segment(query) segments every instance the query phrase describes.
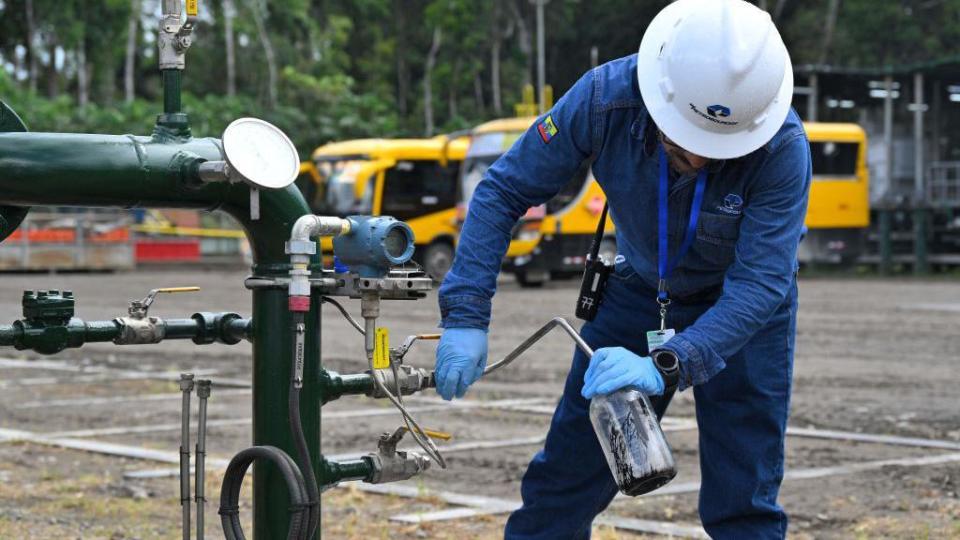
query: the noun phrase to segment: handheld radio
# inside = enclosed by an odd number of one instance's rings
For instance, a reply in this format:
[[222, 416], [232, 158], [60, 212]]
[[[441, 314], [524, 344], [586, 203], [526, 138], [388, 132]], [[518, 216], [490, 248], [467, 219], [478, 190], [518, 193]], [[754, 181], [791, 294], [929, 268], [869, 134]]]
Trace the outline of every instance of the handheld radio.
[[576, 317], [586, 321], [592, 321], [596, 317], [603, 297], [603, 293], [609, 276], [614, 266], [614, 262], [606, 260], [598, 255], [603, 236], [609, 205], [605, 203], [590, 251], [587, 255], [584, 272], [580, 288], [575, 311]]

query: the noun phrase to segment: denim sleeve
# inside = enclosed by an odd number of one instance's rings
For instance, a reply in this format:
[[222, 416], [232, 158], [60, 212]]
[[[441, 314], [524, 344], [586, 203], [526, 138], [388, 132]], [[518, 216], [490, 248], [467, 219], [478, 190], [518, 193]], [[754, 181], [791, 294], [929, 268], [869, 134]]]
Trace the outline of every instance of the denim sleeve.
[[681, 376], [680, 389], [706, 382], [726, 366], [725, 359], [733, 355], [757, 332], [765, 325], [785, 299], [793, 283], [797, 260], [797, 250], [806, 213], [808, 194], [812, 175], [809, 144], [801, 132], [775, 150], [758, 172], [759, 180], [749, 197], [735, 250], [736, 256], [724, 279], [723, 292], [717, 302], [692, 325], [669, 341], [664, 347], [676, 353], [680, 360]]
[[439, 301], [442, 327], [470, 327], [486, 329], [489, 324], [492, 298], [502, 261], [510, 242], [512, 229], [521, 216], [530, 208], [544, 203], [559, 192], [585, 160], [595, 153], [594, 143], [599, 140], [599, 125], [595, 114], [598, 78], [592, 70], [585, 75], [500, 158], [492, 165], [474, 192], [458, 242], [455, 259], [439, 290]]

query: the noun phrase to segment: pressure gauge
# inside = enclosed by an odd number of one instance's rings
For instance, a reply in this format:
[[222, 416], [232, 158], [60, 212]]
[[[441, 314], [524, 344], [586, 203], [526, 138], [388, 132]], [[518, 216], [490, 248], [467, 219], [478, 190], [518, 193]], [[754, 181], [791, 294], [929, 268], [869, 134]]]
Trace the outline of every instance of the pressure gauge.
[[223, 133], [222, 140], [225, 158], [232, 174], [255, 188], [264, 189], [283, 189], [293, 183], [298, 176], [300, 164], [298, 153], [293, 143], [279, 128], [265, 121], [254, 118], [241, 118], [232, 122]]

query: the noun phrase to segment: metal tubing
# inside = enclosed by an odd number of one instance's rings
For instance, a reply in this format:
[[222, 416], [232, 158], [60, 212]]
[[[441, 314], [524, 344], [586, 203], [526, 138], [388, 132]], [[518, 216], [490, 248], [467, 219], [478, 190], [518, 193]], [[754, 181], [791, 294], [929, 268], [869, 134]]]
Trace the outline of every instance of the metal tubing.
[[817, 72], [809, 75], [809, 90], [807, 106], [807, 118], [804, 119], [809, 122], [817, 122], [818, 118], [819, 90], [819, 81]]
[[204, 529], [205, 481], [206, 434], [207, 428], [207, 401], [210, 395], [211, 380], [199, 380], [197, 390], [199, 401], [198, 426], [195, 465], [195, 496], [197, 521], [196, 526], [197, 540], [204, 540]]
[[894, 82], [892, 76], [888, 75], [884, 78], [885, 95], [883, 113], [883, 129], [884, 151], [885, 160], [884, 167], [884, 187], [881, 192], [881, 199], [885, 201], [891, 195], [891, 191], [894, 185], [893, 172], [893, 102]]
[[914, 157], [915, 161], [914, 176], [914, 255], [914, 275], [925, 275], [928, 271], [927, 243], [926, 226], [926, 215], [925, 208], [927, 201], [925, 181], [924, 114], [926, 106], [924, 102], [924, 78], [923, 73], [917, 71], [914, 75]]
[[562, 317], [556, 317], [547, 323], [508, 354], [501, 360], [492, 364], [487, 366], [483, 374], [485, 376], [503, 367], [507, 366], [553, 329], [558, 326], [566, 332], [574, 341], [577, 346], [589, 357], [593, 357], [593, 350], [583, 339], [575, 329]]
[[181, 429], [180, 462], [180, 489], [182, 513], [182, 540], [189, 540], [191, 536], [190, 520], [191, 516], [190, 469], [189, 427], [190, 415], [190, 395], [194, 386], [194, 375], [189, 373], [181, 374], [180, 386], [182, 394]]

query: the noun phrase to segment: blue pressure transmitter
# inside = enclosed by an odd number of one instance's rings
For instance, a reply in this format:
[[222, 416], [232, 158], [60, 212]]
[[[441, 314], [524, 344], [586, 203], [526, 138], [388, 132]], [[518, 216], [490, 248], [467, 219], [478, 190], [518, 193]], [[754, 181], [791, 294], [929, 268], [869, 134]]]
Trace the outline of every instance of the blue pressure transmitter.
[[391, 268], [409, 262], [415, 251], [413, 231], [407, 224], [392, 217], [351, 216], [347, 218], [351, 225], [349, 233], [335, 237], [333, 241], [334, 253], [338, 259], [364, 278], [378, 278], [385, 277]]

